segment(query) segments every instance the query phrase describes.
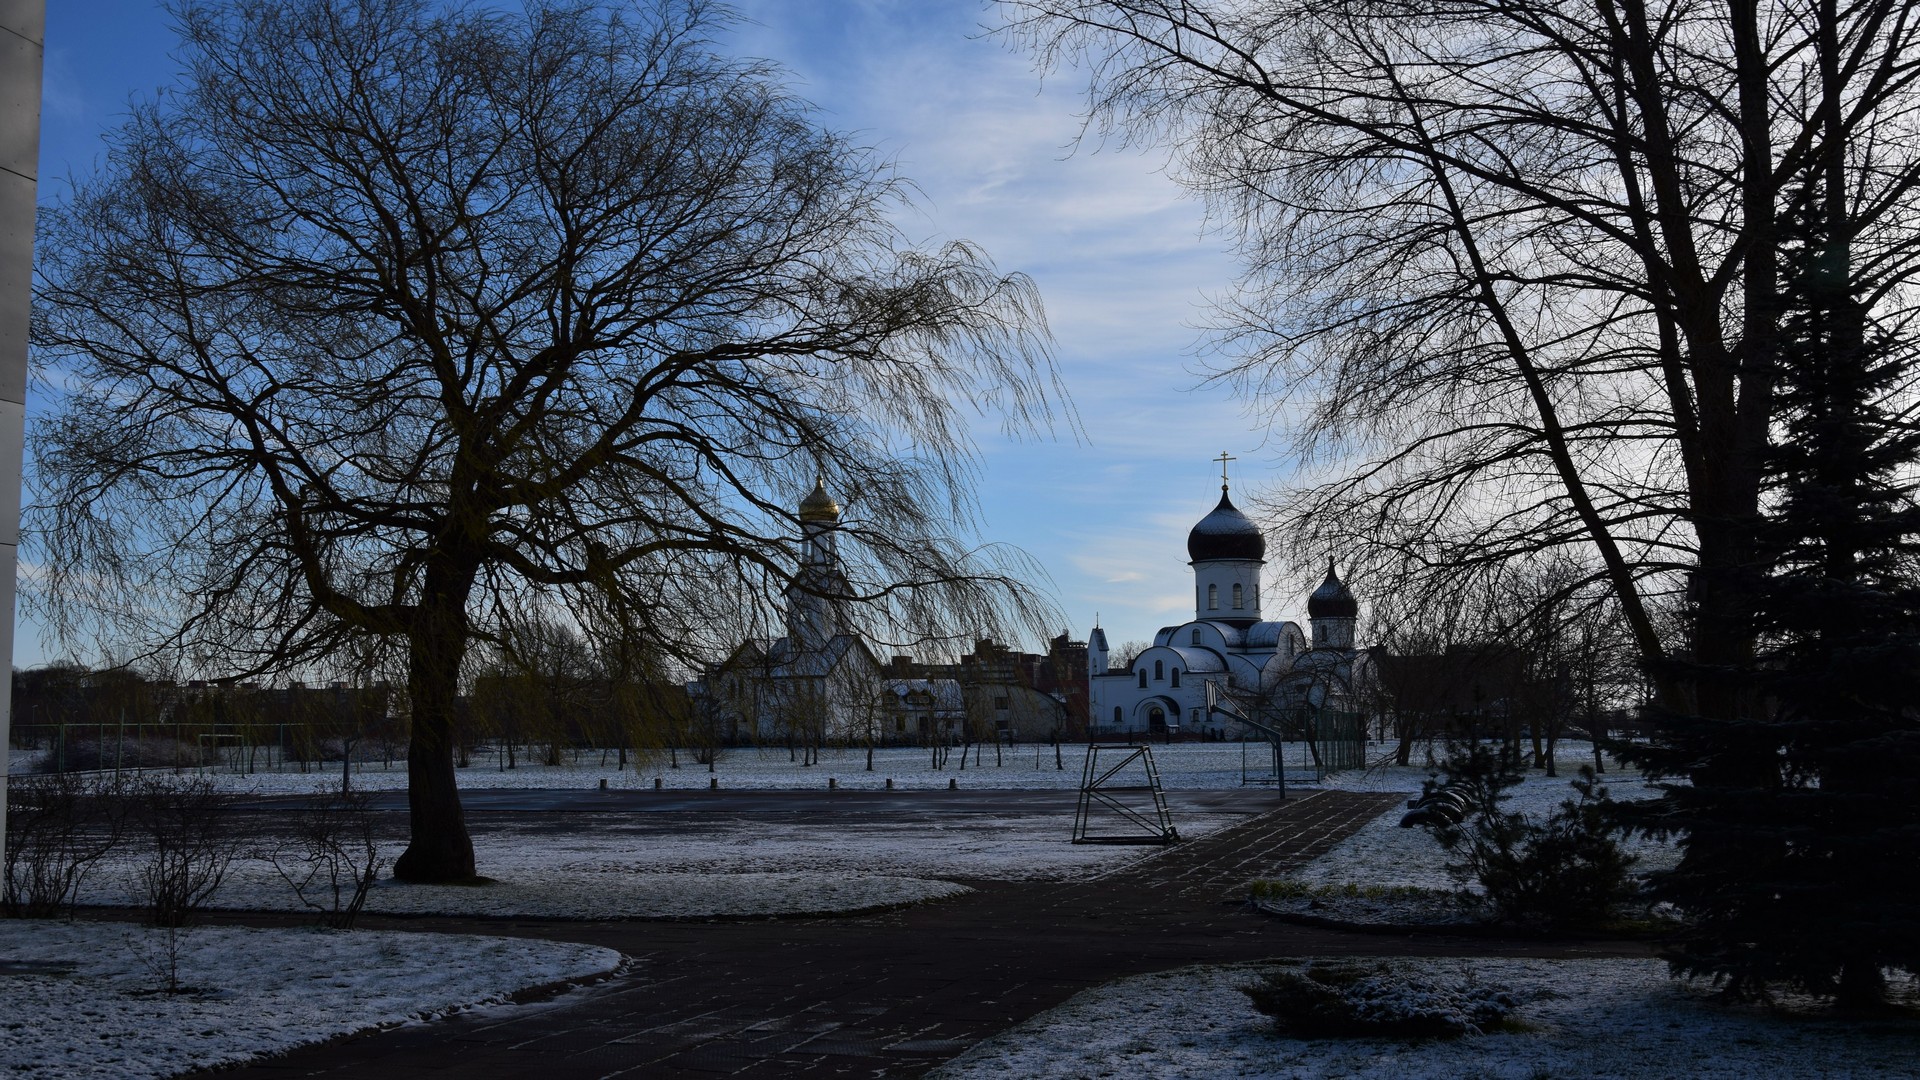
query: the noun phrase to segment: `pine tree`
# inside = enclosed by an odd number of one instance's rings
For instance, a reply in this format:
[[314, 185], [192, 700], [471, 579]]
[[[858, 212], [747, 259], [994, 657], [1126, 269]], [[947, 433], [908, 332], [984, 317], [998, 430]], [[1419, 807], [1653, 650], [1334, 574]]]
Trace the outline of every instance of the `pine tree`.
[[1669, 956], [1677, 972], [1723, 979], [1735, 993], [1761, 992], [1778, 982], [1857, 1005], [1884, 997], [1884, 967], [1920, 971], [1920, 897], [1906, 884], [1920, 854], [1920, 519], [1909, 471], [1920, 452], [1920, 431], [1889, 408], [1887, 399], [1913, 370], [1908, 345], [1875, 327], [1851, 284], [1841, 200], [1808, 186], [1782, 218], [1783, 270], [1774, 355], [1781, 416], [1768, 459], [1769, 503], [1759, 539], [1760, 560], [1738, 582], [1763, 645], [1751, 670], [1692, 673], [1740, 682], [1744, 706], [1739, 720], [1669, 717], [1655, 746], [1637, 755], [1653, 774], [1689, 778], [1640, 814], [1639, 825], [1678, 832], [1684, 857], [1676, 869], [1655, 877], [1655, 894], [1676, 904], [1689, 919]]

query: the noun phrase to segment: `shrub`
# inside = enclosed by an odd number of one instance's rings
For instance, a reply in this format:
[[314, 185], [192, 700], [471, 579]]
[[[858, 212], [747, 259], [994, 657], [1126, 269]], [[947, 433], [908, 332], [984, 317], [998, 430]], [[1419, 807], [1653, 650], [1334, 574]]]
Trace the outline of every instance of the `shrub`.
[[1242, 988], [1258, 1011], [1273, 1018], [1277, 1032], [1300, 1038], [1380, 1037], [1409, 1038], [1444, 1038], [1481, 1034], [1505, 1026], [1518, 1003], [1509, 991], [1463, 979], [1446, 981], [1394, 972], [1384, 967], [1366, 968], [1349, 964], [1316, 962], [1301, 972], [1281, 969], [1268, 972], [1256, 984]]
[[153, 926], [182, 927], [214, 896], [244, 841], [227, 811], [232, 799], [205, 777], [150, 774], [136, 778], [128, 784], [130, 820], [150, 845], [138, 875], [140, 895]]
[[48, 917], [65, 910], [70, 916], [86, 873], [120, 843], [124, 818], [118, 787], [111, 778], [70, 774], [16, 776], [8, 786], [3, 910], [11, 917]]
[[1508, 790], [1524, 779], [1517, 754], [1510, 746], [1494, 750], [1478, 742], [1450, 749], [1444, 768], [1446, 780], [1428, 783], [1428, 791], [1447, 785], [1462, 793], [1470, 804], [1467, 816], [1457, 824], [1436, 821], [1428, 826], [1442, 846], [1459, 858], [1447, 868], [1461, 881], [1478, 881], [1498, 918], [1563, 926], [1589, 926], [1612, 917], [1634, 891], [1629, 872], [1634, 859], [1622, 852], [1616, 840], [1610, 801], [1587, 766], [1572, 784], [1578, 799], [1566, 799], [1543, 823], [1504, 809]]
[[188, 925], [216, 893], [245, 840], [228, 809], [233, 799], [204, 777], [148, 773], [128, 782], [127, 815], [132, 826], [150, 844], [144, 862], [138, 867], [136, 899], [146, 907], [148, 920], [159, 932], [136, 940], [136, 954], [162, 983], [164, 992], [174, 994], [190, 991], [178, 981]]
[[194, 768], [201, 764], [203, 753], [199, 747], [167, 737], [102, 738], [90, 735], [69, 737], [58, 751], [47, 751], [36, 763], [37, 770], [47, 773], [93, 771]]
[[294, 815], [292, 837], [271, 857], [276, 870], [304, 905], [320, 914], [322, 925], [335, 929], [351, 929], [381, 868], [369, 795], [357, 793], [333, 793], [312, 803]]

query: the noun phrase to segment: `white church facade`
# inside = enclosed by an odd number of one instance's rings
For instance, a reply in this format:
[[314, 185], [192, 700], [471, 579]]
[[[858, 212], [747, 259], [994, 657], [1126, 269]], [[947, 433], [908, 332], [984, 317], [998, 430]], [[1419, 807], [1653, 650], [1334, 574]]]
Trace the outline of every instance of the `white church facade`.
[[1089, 634], [1090, 722], [1094, 737], [1198, 733], [1202, 738], [1233, 738], [1253, 733], [1239, 716], [1270, 724], [1308, 709], [1354, 710], [1358, 688], [1370, 675], [1367, 655], [1353, 646], [1359, 603], [1330, 565], [1324, 582], [1308, 597], [1309, 634], [1292, 621], [1266, 621], [1262, 614], [1262, 580], [1266, 547], [1261, 529], [1233, 504], [1223, 476], [1219, 504], [1193, 527], [1186, 542], [1193, 575], [1195, 612], [1193, 620], [1158, 630], [1152, 644], [1123, 668], [1109, 669], [1109, 647], [1103, 630], [1096, 626]]
[[842, 509], [821, 482], [797, 506], [803, 536], [801, 558], [794, 580], [786, 589], [785, 636], [745, 640], [695, 688], [695, 698], [727, 721], [726, 741], [826, 743], [874, 737], [886, 728], [883, 667], [866, 642], [849, 627], [842, 598], [849, 593], [837, 546]]

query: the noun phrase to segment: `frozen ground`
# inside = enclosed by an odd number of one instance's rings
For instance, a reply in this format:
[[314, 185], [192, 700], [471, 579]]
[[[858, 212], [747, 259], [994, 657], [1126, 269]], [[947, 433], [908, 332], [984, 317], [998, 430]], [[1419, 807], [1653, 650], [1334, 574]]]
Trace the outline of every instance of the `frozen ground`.
[[1280, 1036], [1237, 988], [1255, 980], [1255, 967], [1194, 968], [1127, 979], [1085, 992], [1064, 1005], [976, 1046], [932, 1075], [943, 1080], [1002, 1080], [1006, 1077], [1082, 1078], [1140, 1076], [1166, 1080], [1331, 1080], [1338, 1077], [1359, 1080], [1619, 1080], [1710, 1080], [1920, 1077], [1920, 1021], [1907, 1018], [1849, 1023], [1800, 1002], [1796, 1011], [1782, 1014], [1719, 1004], [1700, 990], [1668, 980], [1663, 962], [1652, 960], [1536, 960], [1424, 958], [1388, 961], [1398, 972], [1495, 984], [1513, 990], [1523, 1003], [1516, 1015], [1526, 1030], [1451, 1040], [1299, 1039]]
[[151, 965], [165, 958], [164, 932], [118, 924], [10, 919], [0, 923], [0, 1074], [25, 1080], [136, 1080], [254, 1059], [359, 1030], [399, 1024], [471, 1008], [501, 1006], [517, 990], [583, 978], [613, 970], [622, 960], [613, 950], [576, 944], [459, 935], [197, 927], [181, 938], [179, 983], [192, 991], [169, 995]]
[[[377, 913], [616, 919], [792, 916], [867, 911], [957, 895], [970, 890], [947, 879], [1056, 880], [1112, 872], [1162, 849], [1070, 844], [1071, 811], [1053, 814], [1010, 816], [955, 814], [929, 820], [839, 819], [828, 829], [792, 817], [702, 816], [695, 828], [671, 815], [579, 815], [585, 826], [564, 828], [542, 823], [489, 827], [475, 835], [477, 865], [495, 883], [482, 886], [411, 886], [382, 879], [365, 908]], [[238, 863], [212, 903], [221, 909], [299, 910], [300, 900], [258, 852]], [[98, 868], [85, 884], [84, 903], [114, 905], [132, 902], [137, 855]], [[1183, 836], [1204, 836], [1245, 817], [1231, 814], [1182, 814], [1177, 821]], [[389, 867], [403, 845], [383, 844], [382, 861]]]
[[[867, 772], [864, 749], [827, 748], [814, 766], [798, 765], [784, 748], [730, 748], [723, 751], [712, 772], [681, 751], [677, 770], [664, 754], [619, 770], [616, 755], [593, 751], [570, 753], [565, 764], [552, 766], [530, 763], [522, 756], [514, 769], [502, 769], [496, 754], [477, 755], [456, 774], [461, 788], [594, 789], [604, 779], [612, 789], [651, 788], [656, 777], [666, 789], [705, 789], [716, 777], [723, 789], [824, 789], [831, 777], [844, 789], [880, 790], [891, 777], [897, 789], [945, 789], [951, 780], [964, 790], [1074, 790], [1080, 785], [1085, 745], [1063, 744], [1057, 761], [1052, 745], [1028, 744], [1005, 748], [997, 763], [992, 747], [977, 747], [962, 770], [956, 750], [943, 768], [933, 769], [928, 750], [910, 747], [876, 748], [873, 771]], [[1152, 746], [1164, 788], [1171, 790], [1217, 790], [1242, 787], [1243, 765], [1252, 776], [1270, 769], [1270, 754], [1263, 744], [1216, 743]], [[203, 769], [228, 789], [266, 794], [294, 794], [338, 790], [341, 777], [341, 764], [331, 761], [302, 774], [294, 762], [277, 771], [261, 768], [250, 772], [226, 766]], [[355, 762], [351, 782], [364, 790], [397, 790], [406, 788], [405, 763]], [[1305, 749], [1297, 745], [1288, 749], [1289, 768], [1297, 768]]]

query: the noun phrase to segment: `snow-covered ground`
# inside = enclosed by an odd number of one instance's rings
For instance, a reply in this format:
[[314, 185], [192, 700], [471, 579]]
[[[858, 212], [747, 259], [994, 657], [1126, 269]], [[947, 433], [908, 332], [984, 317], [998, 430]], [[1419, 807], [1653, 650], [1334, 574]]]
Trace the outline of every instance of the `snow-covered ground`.
[[1420, 958], [1389, 961], [1395, 972], [1445, 980], [1466, 978], [1512, 990], [1523, 1004], [1514, 1016], [1526, 1030], [1440, 1041], [1349, 1038], [1306, 1040], [1280, 1036], [1237, 988], [1254, 982], [1258, 969], [1205, 967], [1141, 976], [1100, 987], [979, 1045], [930, 1075], [945, 1080], [1001, 1080], [1007, 1076], [1077, 1078], [1141, 1076], [1165, 1080], [1333, 1080], [1455, 1080], [1466, 1077], [1500, 1080], [1723, 1080], [1827, 1078], [1909, 1078], [1920, 1076], [1920, 1021], [1908, 1018], [1851, 1022], [1832, 1018], [1801, 1001], [1798, 1013], [1777, 1014], [1710, 1001], [1701, 989], [1669, 980], [1663, 962], [1643, 959], [1555, 960]]
[[[412, 886], [383, 879], [370, 896], [365, 910], [377, 913], [608, 919], [742, 917], [848, 914], [959, 895], [970, 890], [947, 879], [1062, 880], [1117, 870], [1164, 849], [1070, 844], [1072, 813], [1063, 812], [1014, 816], [977, 814], [899, 821], [874, 816], [839, 820], [825, 831], [815, 822], [768, 816], [703, 815], [696, 827], [643, 815], [593, 815], [589, 829], [558, 831], [538, 823], [486, 828], [475, 836], [477, 866], [494, 883], [480, 886]], [[237, 862], [212, 904], [219, 909], [298, 910], [301, 902], [261, 852]], [[130, 852], [95, 870], [84, 884], [83, 903], [114, 905], [133, 903], [138, 855]], [[1179, 814], [1181, 835], [1198, 838], [1245, 819], [1239, 814]], [[403, 845], [383, 843], [382, 863], [389, 867]]]
[[[1019, 744], [1005, 749], [997, 761], [992, 747], [976, 747], [962, 770], [957, 749], [942, 768], [933, 768], [928, 750], [910, 747], [876, 748], [873, 771], [867, 771], [865, 749], [826, 748], [815, 765], [801, 765], [783, 748], [729, 748], [722, 752], [711, 773], [683, 750], [677, 770], [663, 753], [620, 770], [616, 754], [595, 751], [569, 753], [564, 764], [552, 766], [529, 762], [523, 754], [514, 769], [501, 768], [497, 754], [476, 755], [456, 776], [465, 789], [596, 789], [603, 778], [614, 790], [651, 788], [656, 778], [669, 790], [706, 789], [714, 778], [723, 789], [825, 789], [830, 777], [844, 789], [878, 790], [891, 778], [897, 790], [947, 789], [950, 781], [967, 790], [1073, 790], [1079, 787], [1086, 750], [1082, 744], [1062, 745], [1058, 759], [1051, 744]], [[1270, 753], [1263, 743], [1190, 743], [1150, 747], [1164, 787], [1169, 790], [1223, 790], [1242, 786], [1243, 770], [1254, 777], [1270, 771]], [[249, 772], [222, 766], [201, 770], [229, 790], [267, 794], [297, 794], [339, 790], [342, 765], [331, 761], [302, 773], [297, 763]], [[350, 773], [353, 786], [365, 790], [401, 790], [407, 782], [404, 760], [355, 762]], [[1287, 750], [1290, 782], [1306, 751], [1297, 744]]]
[[342, 1034], [501, 1003], [518, 990], [594, 976], [617, 968], [622, 958], [613, 950], [577, 944], [459, 935], [224, 928], [192, 928], [180, 938], [178, 982], [190, 992], [165, 994], [165, 979], [152, 969], [168, 955], [163, 932], [110, 923], [11, 920], [0, 922], [0, 1076], [54, 1080], [139, 1080], [258, 1058]]

